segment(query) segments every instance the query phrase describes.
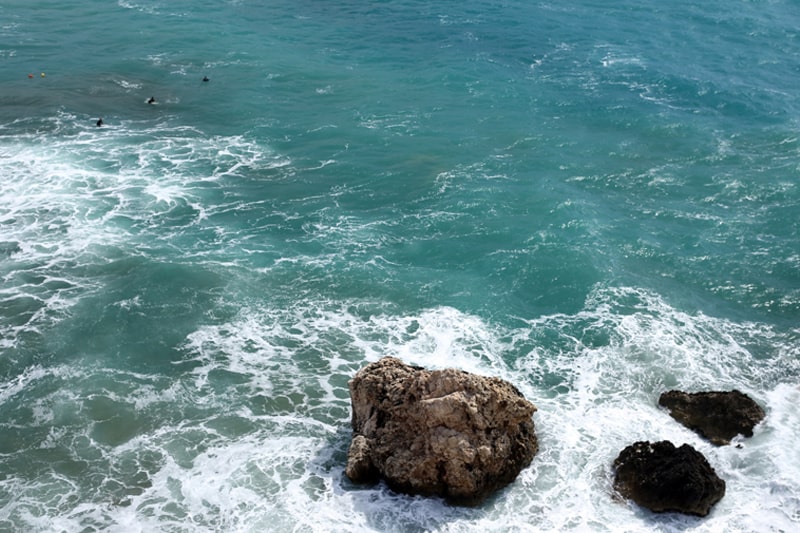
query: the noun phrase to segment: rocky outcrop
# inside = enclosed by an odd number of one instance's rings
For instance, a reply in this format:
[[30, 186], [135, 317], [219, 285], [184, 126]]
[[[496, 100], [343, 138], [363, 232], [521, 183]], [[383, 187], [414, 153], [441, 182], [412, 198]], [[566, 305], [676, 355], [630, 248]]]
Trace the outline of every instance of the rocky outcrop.
[[655, 512], [667, 512], [671, 511], [700, 516], [706, 516], [713, 505], [719, 501], [725, 493], [725, 482], [719, 478], [704, 456], [686, 443], [677, 449], [670, 441], [654, 442], [637, 442], [623, 450], [614, 462], [615, 472], [614, 488], [623, 496]]
[[737, 390], [726, 392], [707, 392], [689, 393], [673, 390], [660, 395], [659, 404], [669, 410], [672, 417], [717, 445], [728, 445], [731, 439], [740, 434], [750, 438], [753, 434], [753, 428], [766, 417], [764, 410], [748, 396]]
[[353, 437], [349, 451], [345, 474], [355, 482], [369, 482], [382, 477], [392, 489], [405, 493], [440, 496], [455, 504], [476, 505], [492, 492], [514, 480], [522, 468], [529, 465], [538, 448], [532, 416], [536, 409], [514, 386], [498, 378], [480, 376], [454, 369], [431, 371], [407, 365], [398, 359], [386, 357], [361, 369], [349, 383], [351, 396]]

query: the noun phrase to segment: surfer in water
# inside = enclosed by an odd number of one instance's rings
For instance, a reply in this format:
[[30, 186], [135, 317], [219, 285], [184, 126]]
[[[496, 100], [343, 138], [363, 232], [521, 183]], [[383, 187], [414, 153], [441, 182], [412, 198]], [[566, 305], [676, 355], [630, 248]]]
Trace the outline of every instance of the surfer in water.
[[156, 101], [154, 97], [152, 95], [147, 101], [148, 104], [155, 104]]
[[206, 76], [204, 76], [202, 80], [204, 82], [208, 82], [209, 80], [210, 79]]
[[97, 120], [96, 125], [98, 128], [104, 124], [102, 117], [101, 117]]

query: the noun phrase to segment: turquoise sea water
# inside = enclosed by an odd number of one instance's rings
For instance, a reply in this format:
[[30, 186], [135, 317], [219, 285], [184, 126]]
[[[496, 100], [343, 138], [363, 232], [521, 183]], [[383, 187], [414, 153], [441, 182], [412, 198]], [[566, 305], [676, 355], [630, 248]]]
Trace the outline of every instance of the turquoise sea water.
[[[800, 8], [790, 1], [677, 2], [369, 1], [141, 0], [5, 0], [0, 12], [0, 531], [448, 531], [609, 531], [788, 532], [800, 529], [800, 413], [800, 92]], [[514, 483], [478, 508], [450, 508], [439, 500], [396, 495], [383, 486], [353, 486], [342, 474], [350, 436], [348, 379], [362, 366], [387, 354], [434, 369], [450, 366], [509, 379], [536, 405], [540, 453]], [[633, 441], [664, 439], [697, 447], [727, 483], [727, 494], [706, 519], [654, 514], [613, 498], [611, 463]], [[764, 406], [768, 417], [740, 447], [715, 448], [673, 421], [655, 402], [669, 388], [743, 390]]]

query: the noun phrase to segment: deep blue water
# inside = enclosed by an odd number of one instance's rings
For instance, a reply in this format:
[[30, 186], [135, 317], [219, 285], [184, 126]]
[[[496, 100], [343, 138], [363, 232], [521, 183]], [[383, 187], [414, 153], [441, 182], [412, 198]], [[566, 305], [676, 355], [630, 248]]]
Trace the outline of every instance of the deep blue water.
[[[800, 454], [792, 444], [800, 428], [800, 184], [800, 9], [789, 1], [633, 2], [412, 1], [86, 0], [71, 2], [10, 0], [0, 6], [0, 531], [789, 531], [800, 528]], [[535, 404], [541, 451], [516, 482], [479, 508], [464, 509], [351, 484], [343, 475], [350, 421], [348, 380], [358, 369], [386, 354], [435, 369], [450, 366], [509, 379]], [[611, 464], [620, 450], [637, 439], [687, 442], [705, 454], [727, 485], [726, 496], [705, 519], [651, 514], [613, 498]], [[715, 448], [673, 422], [655, 402], [669, 388], [745, 391], [765, 408], [768, 417], [740, 447]]]

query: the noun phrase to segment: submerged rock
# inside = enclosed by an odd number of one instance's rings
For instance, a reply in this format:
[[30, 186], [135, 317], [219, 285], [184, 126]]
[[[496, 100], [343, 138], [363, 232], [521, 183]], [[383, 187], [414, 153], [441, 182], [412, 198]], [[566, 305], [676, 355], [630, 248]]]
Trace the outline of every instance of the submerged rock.
[[455, 504], [476, 505], [492, 492], [514, 480], [522, 468], [529, 465], [538, 448], [532, 415], [537, 410], [514, 386], [499, 378], [479, 376], [455, 369], [432, 371], [407, 365], [395, 358], [386, 357], [361, 369], [350, 382], [353, 436], [345, 474], [355, 482], [368, 482], [382, 477], [392, 489], [405, 493], [440, 496]]
[[725, 494], [725, 482], [719, 478], [704, 456], [686, 443], [677, 449], [670, 441], [655, 442], [637, 442], [623, 450], [614, 462], [615, 472], [614, 487], [621, 495], [654, 512], [677, 512], [705, 517], [710, 510]]
[[753, 428], [765, 418], [765, 411], [748, 396], [737, 390], [726, 392], [707, 392], [689, 393], [673, 390], [662, 394], [659, 399], [659, 404], [669, 410], [672, 417], [717, 445], [728, 445], [731, 439], [740, 434], [750, 438], [753, 434]]
[[14, 241], [0, 241], [0, 257], [9, 257], [14, 254], [19, 252], [21, 249], [18, 242]]

